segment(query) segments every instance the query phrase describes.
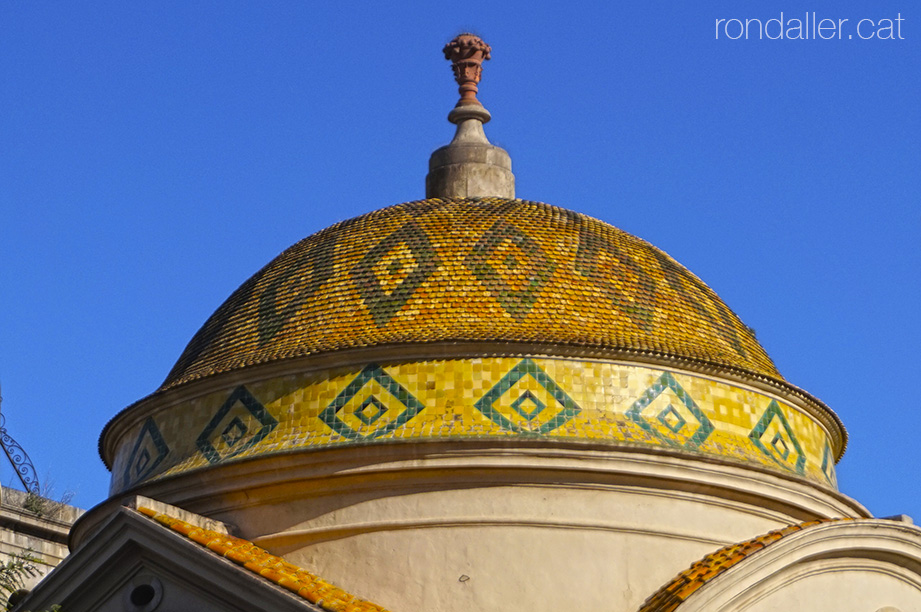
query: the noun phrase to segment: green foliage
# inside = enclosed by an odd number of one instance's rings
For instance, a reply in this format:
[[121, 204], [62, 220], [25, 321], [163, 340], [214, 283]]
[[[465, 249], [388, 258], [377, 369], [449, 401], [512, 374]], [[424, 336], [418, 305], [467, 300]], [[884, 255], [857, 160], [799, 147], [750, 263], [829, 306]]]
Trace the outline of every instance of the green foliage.
[[[30, 549], [25, 552], [10, 556], [9, 560], [0, 565], [0, 591], [7, 594], [7, 602], [3, 605], [2, 610], [9, 610], [13, 607], [9, 603], [12, 595], [23, 588], [26, 579], [41, 575], [44, 571], [39, 567], [47, 565], [44, 561], [34, 555]], [[56, 604], [44, 612], [63, 612], [62, 606]]]
[[29, 492], [23, 503], [23, 508], [27, 511], [39, 517], [44, 516], [47, 512], [49, 500], [41, 496], [31, 492]]
[[54, 498], [54, 482], [50, 477], [46, 477], [39, 492], [29, 491], [22, 503], [22, 507], [27, 511], [41, 518], [49, 518], [54, 519], [59, 517], [64, 509], [72, 501], [74, 494], [72, 491], [66, 491], [57, 502]]
[[[34, 555], [32, 551], [28, 550], [11, 556], [6, 562], [0, 565], [0, 590], [8, 597], [18, 590], [23, 588], [27, 579], [39, 576], [43, 573], [39, 566], [44, 565], [43, 561]], [[8, 602], [3, 609], [9, 609]]]

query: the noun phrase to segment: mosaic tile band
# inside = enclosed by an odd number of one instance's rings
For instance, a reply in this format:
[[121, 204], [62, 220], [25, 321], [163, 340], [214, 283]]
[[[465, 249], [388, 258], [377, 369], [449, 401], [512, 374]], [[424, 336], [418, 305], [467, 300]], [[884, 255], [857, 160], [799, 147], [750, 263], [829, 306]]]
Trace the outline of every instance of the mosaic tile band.
[[836, 487], [833, 454], [825, 430], [807, 414], [771, 396], [714, 379], [640, 366], [595, 361], [520, 357], [441, 360], [388, 364], [287, 376], [213, 393], [154, 414], [117, 442], [112, 485], [113, 494], [150, 479], [249, 457], [285, 451], [391, 441], [413, 441], [502, 437], [578, 441], [617, 445], [650, 445], [757, 465]]

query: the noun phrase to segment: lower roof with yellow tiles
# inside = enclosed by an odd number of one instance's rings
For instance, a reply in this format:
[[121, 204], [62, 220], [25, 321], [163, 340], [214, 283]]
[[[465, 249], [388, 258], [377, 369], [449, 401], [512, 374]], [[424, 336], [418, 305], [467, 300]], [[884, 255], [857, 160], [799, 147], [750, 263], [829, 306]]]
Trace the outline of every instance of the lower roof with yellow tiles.
[[327, 612], [387, 612], [384, 608], [347, 592], [327, 582], [321, 578], [270, 553], [243, 539], [196, 526], [182, 520], [145, 507], [138, 507], [137, 511], [218, 555], [222, 556], [251, 572], [285, 589]]
[[787, 536], [822, 524], [852, 520], [845, 518], [832, 518], [793, 524], [764, 534], [747, 541], [731, 544], [703, 557], [662, 587], [645, 601], [638, 612], [671, 612], [675, 610], [694, 593], [732, 567]]
[[277, 257], [235, 291], [194, 336], [159, 390], [165, 390], [191, 381], [256, 364], [356, 348], [448, 342], [530, 343], [684, 358], [782, 380], [773, 363], [749, 329], [708, 286], [661, 250], [604, 222], [562, 208], [518, 199], [481, 198], [473, 199], [429, 199], [388, 207], [332, 226], [302, 240]]

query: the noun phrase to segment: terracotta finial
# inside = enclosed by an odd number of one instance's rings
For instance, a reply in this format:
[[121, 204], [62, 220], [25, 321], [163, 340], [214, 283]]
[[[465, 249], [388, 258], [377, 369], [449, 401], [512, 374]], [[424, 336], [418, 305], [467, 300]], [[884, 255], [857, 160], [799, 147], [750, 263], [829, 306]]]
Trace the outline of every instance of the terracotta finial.
[[472, 34], [465, 33], [456, 37], [443, 48], [446, 59], [451, 61], [456, 80], [459, 85], [460, 99], [456, 106], [475, 105], [481, 105], [476, 96], [478, 90], [477, 85], [480, 80], [482, 72], [482, 62], [490, 59], [491, 48], [480, 38]]
[[490, 144], [484, 130], [484, 124], [490, 121], [491, 115], [476, 98], [484, 60], [490, 59], [491, 48], [477, 36], [465, 32], [446, 45], [443, 50], [446, 58], [452, 62], [452, 66], [461, 96], [459, 101], [448, 114], [447, 120], [457, 126], [454, 137], [449, 144], [432, 153], [429, 163], [429, 172], [426, 177], [426, 198], [464, 198], [487, 197], [514, 198], [514, 176], [511, 170], [511, 159], [505, 150]]

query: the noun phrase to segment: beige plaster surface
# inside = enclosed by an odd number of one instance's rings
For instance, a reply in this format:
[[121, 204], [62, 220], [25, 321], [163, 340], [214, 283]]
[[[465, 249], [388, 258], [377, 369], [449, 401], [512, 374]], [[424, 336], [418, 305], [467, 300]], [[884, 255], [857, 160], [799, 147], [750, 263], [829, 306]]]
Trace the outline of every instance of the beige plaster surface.
[[864, 610], [872, 612], [889, 607], [898, 610], [921, 610], [921, 586], [918, 582], [918, 576], [894, 565], [870, 561], [859, 564], [828, 561], [780, 588], [780, 585], [771, 585], [776, 588], [749, 605], [739, 608], [739, 612], [773, 612], [779, 610], [808, 610], [812, 612], [839, 612], [851, 610]]
[[29, 511], [24, 506], [29, 494], [13, 489], [3, 488], [0, 506], [0, 563], [5, 563], [13, 556], [27, 554], [39, 560], [35, 565], [41, 573], [24, 580], [24, 587], [31, 588], [45, 575], [68, 555], [67, 536], [70, 526], [83, 510], [47, 499], [46, 514], [42, 515]]
[[[815, 486], [800, 479], [678, 453], [615, 451], [582, 445], [516, 444], [393, 444], [265, 457], [183, 474], [144, 485], [135, 492], [223, 522], [234, 532], [351, 592], [397, 612], [422, 609], [450, 612], [474, 609], [556, 610], [575, 607], [634, 611], [649, 594], [700, 557], [720, 547], [796, 522], [835, 516], [868, 517], [863, 507], [832, 489]], [[79, 543], [110, 510], [103, 504], [77, 525], [72, 544]]]
[[778, 610], [842, 611], [921, 610], [921, 529], [911, 524], [883, 519], [832, 522], [808, 528], [787, 536], [744, 560], [702, 587], [678, 607], [679, 612], [767, 612]]

